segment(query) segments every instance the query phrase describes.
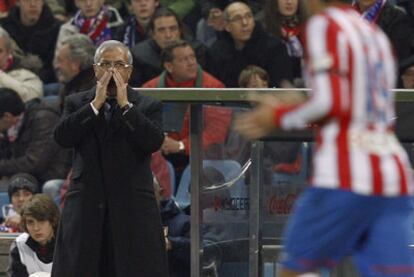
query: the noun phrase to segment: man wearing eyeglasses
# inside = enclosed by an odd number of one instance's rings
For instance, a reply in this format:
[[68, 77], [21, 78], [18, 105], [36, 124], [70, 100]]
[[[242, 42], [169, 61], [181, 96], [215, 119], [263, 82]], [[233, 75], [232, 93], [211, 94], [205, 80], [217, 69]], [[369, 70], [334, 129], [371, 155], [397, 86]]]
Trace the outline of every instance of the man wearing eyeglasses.
[[55, 129], [55, 139], [61, 146], [74, 149], [73, 172], [71, 183], [67, 193], [59, 230], [56, 240], [56, 248], [52, 273], [52, 277], [95, 276], [104, 277], [145, 276], [168, 276], [165, 248], [160, 216], [153, 190], [153, 178], [150, 168], [151, 154], [160, 148], [164, 138], [161, 123], [162, 106], [160, 102], [142, 95], [127, 86], [132, 70], [132, 56], [127, 47], [120, 42], [111, 40], [105, 42], [95, 51], [94, 68], [97, 81], [96, 87], [88, 91], [72, 95], [66, 98], [62, 122]]
[[238, 78], [241, 71], [249, 65], [256, 65], [261, 67], [267, 71], [269, 75], [269, 83], [270, 87], [280, 86], [283, 80], [291, 80], [292, 76], [292, 71], [286, 46], [278, 38], [272, 37], [264, 31], [260, 24], [256, 24], [254, 19], [252, 10], [247, 4], [240, 2], [233, 2], [226, 7], [223, 14], [225, 21], [225, 31], [222, 37], [217, 40], [212, 46], [209, 52], [208, 59], [206, 59], [206, 70], [224, 83], [228, 87], [238, 87]]

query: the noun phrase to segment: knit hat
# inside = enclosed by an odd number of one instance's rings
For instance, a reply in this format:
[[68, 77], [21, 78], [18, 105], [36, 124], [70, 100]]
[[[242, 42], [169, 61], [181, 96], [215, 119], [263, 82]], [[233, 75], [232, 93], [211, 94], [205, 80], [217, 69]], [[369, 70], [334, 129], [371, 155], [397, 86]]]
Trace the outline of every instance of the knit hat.
[[8, 192], [10, 200], [11, 202], [12, 195], [19, 190], [24, 189], [29, 191], [33, 193], [34, 194], [38, 192], [38, 182], [36, 178], [32, 175], [27, 173], [18, 173], [14, 175], [9, 179]]

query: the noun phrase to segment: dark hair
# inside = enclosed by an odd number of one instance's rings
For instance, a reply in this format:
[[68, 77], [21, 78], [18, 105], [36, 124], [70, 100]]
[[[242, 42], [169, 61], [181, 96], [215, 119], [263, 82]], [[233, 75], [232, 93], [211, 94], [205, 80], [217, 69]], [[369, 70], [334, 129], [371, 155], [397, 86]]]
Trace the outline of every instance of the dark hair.
[[21, 225], [24, 230], [27, 231], [26, 224], [27, 216], [31, 216], [39, 221], [44, 221], [46, 220], [50, 222], [56, 234], [56, 231], [59, 223], [60, 213], [58, 208], [52, 199], [48, 196], [44, 194], [36, 194], [26, 202], [23, 206], [21, 213]]
[[0, 88], [0, 119], [4, 114], [5, 112], [9, 112], [15, 116], [19, 115], [25, 110], [25, 106], [20, 96], [15, 91], [8, 88]]
[[238, 83], [240, 88], [246, 88], [249, 81], [252, 76], [257, 75], [263, 80], [264, 80], [269, 83], [269, 76], [267, 72], [267, 71], [260, 67], [255, 65], [249, 65], [240, 72]]
[[170, 9], [164, 7], [161, 7], [157, 8], [152, 16], [148, 25], [148, 31], [150, 32], [154, 32], [155, 24], [155, 20], [162, 17], [174, 17], [176, 20], [179, 27], [179, 28], [181, 36], [182, 38], [184, 29], [182, 22], [176, 13]]
[[8, 194], [10, 199], [11, 199], [13, 194], [22, 189], [24, 189], [33, 193], [34, 194], [38, 192], [38, 181], [33, 175], [26, 173], [18, 173], [12, 176], [11, 176], [8, 182]]
[[[266, 0], [265, 4], [264, 13], [264, 20], [263, 24], [267, 32], [280, 38], [281, 34], [281, 30], [284, 16], [280, 13], [279, 9], [278, 0]], [[298, 16], [299, 24], [303, 24], [306, 19], [306, 14], [304, 4], [304, 0], [298, 0], [298, 9], [296, 15]]]
[[173, 53], [174, 49], [181, 47], [190, 47], [194, 50], [190, 43], [184, 40], [177, 40], [170, 43], [165, 47], [161, 53], [161, 60], [163, 65], [166, 62], [172, 62], [174, 58], [174, 57]]

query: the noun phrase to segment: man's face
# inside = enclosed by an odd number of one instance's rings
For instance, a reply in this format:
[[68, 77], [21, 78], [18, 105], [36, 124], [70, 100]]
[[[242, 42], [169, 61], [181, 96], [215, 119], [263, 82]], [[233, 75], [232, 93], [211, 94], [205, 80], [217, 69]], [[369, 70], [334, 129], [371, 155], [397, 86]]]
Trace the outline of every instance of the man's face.
[[131, 7], [133, 12], [135, 16], [141, 20], [149, 20], [150, 18], [154, 13], [156, 9], [159, 5], [159, 2], [155, 0], [131, 0]]
[[298, 0], [277, 0], [280, 14], [284, 15], [289, 17], [294, 15], [297, 11], [298, 7]]
[[164, 65], [167, 70], [171, 75], [175, 81], [180, 82], [191, 80], [196, 78], [197, 74], [198, 66], [196, 57], [193, 49], [189, 45], [184, 47], [178, 47], [173, 50], [173, 54], [174, 58], [172, 62], [168, 62]]
[[18, 3], [20, 7], [20, 17], [23, 24], [29, 26], [35, 25], [38, 21], [41, 15], [44, 3], [43, 0], [20, 0]]
[[26, 216], [26, 227], [28, 232], [33, 239], [38, 243], [43, 246], [47, 244], [53, 237], [54, 236], [54, 232], [53, 227], [50, 221], [46, 220], [38, 220], [32, 216], [27, 215], [29, 216]]
[[[109, 65], [109, 67], [94, 65], [95, 75], [98, 81], [102, 76], [107, 70], [113, 74], [115, 71], [119, 72], [125, 82], [127, 83], [131, 75], [132, 71], [132, 66], [127, 67], [124, 65], [129, 65], [127, 52], [122, 48], [118, 47], [116, 48], [112, 48], [104, 50], [101, 54], [100, 58], [98, 62], [102, 65]], [[112, 96], [112, 97], [116, 96], [116, 91], [117, 89], [114, 77], [112, 77], [108, 85], [108, 96]]]
[[104, 3], [104, 0], [75, 0], [75, 4], [76, 6], [81, 12], [85, 17], [89, 18], [94, 16], [97, 15]]
[[0, 68], [4, 70], [7, 63], [8, 58], [10, 54], [10, 52], [6, 47], [5, 39], [4, 38], [0, 38]]
[[8, 129], [14, 125], [19, 121], [19, 116], [15, 116], [9, 112], [5, 112], [0, 118], [0, 132], [2, 132]]
[[414, 89], [414, 66], [412, 66], [410, 67], [404, 71], [404, 74], [402, 75], [403, 87], [406, 89]]
[[237, 42], [245, 43], [250, 39], [255, 25], [253, 14], [250, 8], [246, 5], [242, 3], [236, 2], [238, 3], [231, 4], [227, 9], [228, 17], [227, 22], [226, 29], [231, 35], [233, 39]]
[[11, 201], [13, 207], [16, 212], [20, 213], [24, 203], [26, 203], [33, 195], [34, 194], [30, 191], [25, 189], [19, 189], [14, 193], [12, 194]]
[[62, 46], [58, 48], [54, 61], [54, 66], [55, 72], [60, 83], [67, 83], [72, 80], [75, 76], [79, 74], [80, 70], [80, 62], [72, 59], [70, 57], [70, 51], [68, 46], [66, 45], [62, 45]]
[[181, 34], [178, 23], [174, 16], [168, 16], [164, 17], [161, 17], [157, 18], [154, 22], [154, 28], [152, 36], [153, 38], [161, 49], [165, 48], [168, 44], [180, 38]]

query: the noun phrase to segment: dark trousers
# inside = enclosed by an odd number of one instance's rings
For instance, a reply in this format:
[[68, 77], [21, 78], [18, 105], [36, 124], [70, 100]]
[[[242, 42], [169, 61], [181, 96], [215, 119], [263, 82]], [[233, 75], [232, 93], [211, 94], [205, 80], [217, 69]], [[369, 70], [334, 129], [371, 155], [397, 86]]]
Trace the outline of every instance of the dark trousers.
[[117, 277], [116, 272], [115, 261], [114, 256], [113, 237], [111, 229], [109, 220], [108, 211], [106, 210], [105, 214], [105, 218], [103, 228], [103, 233], [100, 256], [99, 263], [100, 273], [99, 277]]

